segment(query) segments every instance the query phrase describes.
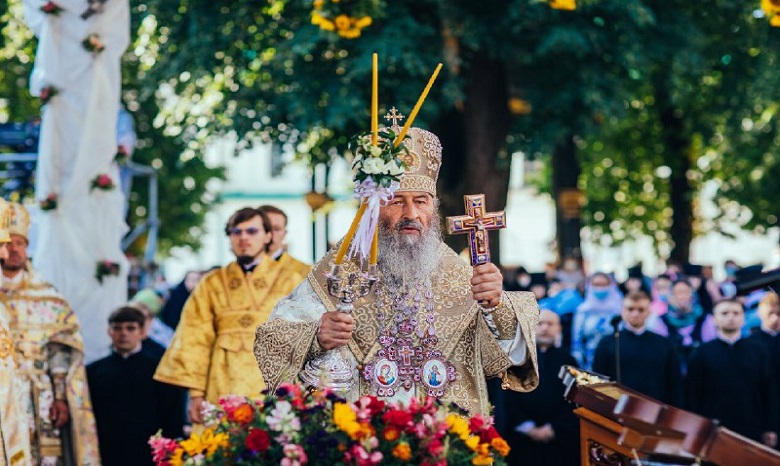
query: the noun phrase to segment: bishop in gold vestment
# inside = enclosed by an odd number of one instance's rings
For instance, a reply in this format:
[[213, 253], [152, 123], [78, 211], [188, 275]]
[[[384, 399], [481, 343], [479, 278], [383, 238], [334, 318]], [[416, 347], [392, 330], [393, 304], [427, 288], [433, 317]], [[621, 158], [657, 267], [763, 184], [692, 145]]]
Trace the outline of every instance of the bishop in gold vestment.
[[[488, 377], [502, 377], [505, 387], [519, 391], [531, 391], [538, 383], [535, 336], [538, 307], [532, 293], [509, 293], [501, 291], [501, 275], [496, 266], [488, 263], [472, 268], [442, 242], [436, 197], [436, 179], [441, 162], [441, 147], [435, 134], [413, 127], [404, 143], [408, 149], [406, 169], [394, 197], [379, 209], [379, 278], [367, 296], [357, 299], [349, 316], [336, 311], [340, 301], [329, 292], [326, 275], [334, 264], [335, 249], [318, 262], [304, 283], [277, 305], [268, 321], [256, 329], [255, 356], [266, 382], [273, 389], [283, 382], [300, 382], [343, 390], [350, 401], [367, 394], [401, 402], [427, 395], [455, 403], [474, 414], [488, 415], [490, 411], [486, 382]], [[331, 373], [349, 374], [349, 382], [336, 387], [327, 383]], [[344, 276], [361, 271], [357, 259], [339, 265]]]
[[[100, 460], [95, 423], [85, 372], [83, 342], [78, 321], [75, 314], [63, 297], [47, 282], [37, 276], [29, 263], [26, 253], [29, 217], [24, 207], [17, 203], [11, 203], [12, 216], [9, 228], [10, 235], [9, 256], [3, 268], [4, 279], [0, 296], [14, 340], [24, 398], [23, 406], [28, 420], [33, 461], [38, 464], [92, 466], [100, 464]], [[68, 421], [64, 423], [56, 416], [64, 416]]]
[[270, 239], [270, 228], [259, 211], [247, 208], [241, 210], [231, 218], [227, 229], [238, 260], [209, 273], [201, 279], [185, 304], [180, 321], [172, 341], [155, 372], [155, 380], [190, 389], [191, 398], [202, 398], [215, 405], [220, 397], [229, 394], [258, 395], [266, 386], [252, 355], [255, 327], [266, 321], [277, 301], [292, 291], [305, 277], [311, 267], [284, 256], [274, 261], [266, 253]]

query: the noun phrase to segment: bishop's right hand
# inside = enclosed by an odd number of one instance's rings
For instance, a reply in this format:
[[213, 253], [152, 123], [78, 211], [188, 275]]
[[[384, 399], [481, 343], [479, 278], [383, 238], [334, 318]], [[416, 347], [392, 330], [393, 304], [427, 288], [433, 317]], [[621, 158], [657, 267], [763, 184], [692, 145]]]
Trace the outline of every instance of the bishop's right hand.
[[351, 315], [343, 312], [325, 312], [321, 319], [317, 337], [319, 345], [325, 350], [329, 350], [347, 345], [351, 338], [354, 327], [354, 320]]

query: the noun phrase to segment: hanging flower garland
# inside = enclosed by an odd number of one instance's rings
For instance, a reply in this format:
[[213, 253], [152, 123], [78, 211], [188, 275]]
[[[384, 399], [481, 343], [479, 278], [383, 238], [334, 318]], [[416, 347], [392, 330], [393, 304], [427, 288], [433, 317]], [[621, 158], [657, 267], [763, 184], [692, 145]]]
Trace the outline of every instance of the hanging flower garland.
[[59, 5], [52, 1], [49, 1], [39, 8], [44, 13], [49, 15], [58, 16], [64, 10]]
[[90, 33], [82, 42], [82, 46], [88, 51], [94, 54], [97, 54], [101, 52], [105, 49], [105, 46], [97, 33]]
[[92, 190], [97, 189], [104, 191], [109, 191], [115, 188], [115, 184], [110, 176], [106, 174], [101, 174], [93, 178], [90, 185]]
[[576, 0], [549, 0], [549, 4], [551, 8], [559, 10], [572, 11], [576, 9]]
[[96, 268], [95, 277], [101, 285], [105, 277], [112, 276], [119, 276], [120, 266], [118, 263], [107, 260], [102, 260], [97, 262]]
[[761, 8], [766, 15], [770, 21], [770, 25], [774, 27], [780, 27], [780, 0], [761, 0]]
[[38, 96], [40, 100], [42, 105], [46, 105], [50, 99], [59, 93], [58, 89], [53, 86], [44, 86], [41, 90]]
[[58, 197], [56, 193], [51, 193], [44, 199], [39, 202], [40, 209], [43, 211], [47, 211], [56, 210], [58, 203]]
[[319, 26], [322, 30], [334, 32], [343, 38], [352, 39], [360, 37], [363, 29], [372, 24], [374, 20], [382, 15], [383, 10], [379, 0], [314, 0], [311, 23]]

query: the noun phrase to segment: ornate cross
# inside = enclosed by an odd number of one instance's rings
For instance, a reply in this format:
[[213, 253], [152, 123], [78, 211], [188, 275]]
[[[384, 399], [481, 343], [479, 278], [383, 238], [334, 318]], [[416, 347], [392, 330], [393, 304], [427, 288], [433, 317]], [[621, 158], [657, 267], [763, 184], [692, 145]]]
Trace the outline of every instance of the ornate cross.
[[392, 126], [400, 126], [399, 121], [404, 119], [406, 117], [399, 113], [395, 107], [392, 107], [388, 113], [383, 117], [388, 121], [392, 121]]
[[480, 193], [475, 195], [464, 195], [464, 200], [466, 215], [446, 217], [447, 231], [449, 235], [469, 233], [469, 240], [472, 266], [483, 264], [490, 262], [490, 256], [488, 236], [488, 230], [494, 230], [506, 228], [505, 211], [485, 213], [485, 195]]

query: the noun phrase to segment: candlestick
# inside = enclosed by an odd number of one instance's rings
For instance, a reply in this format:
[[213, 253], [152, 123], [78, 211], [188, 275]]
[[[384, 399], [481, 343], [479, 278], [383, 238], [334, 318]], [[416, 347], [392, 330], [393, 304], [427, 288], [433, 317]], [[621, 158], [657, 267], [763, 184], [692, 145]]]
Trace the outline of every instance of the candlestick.
[[335, 260], [335, 265], [341, 265], [343, 261], [345, 255], [351, 243], [361, 218], [367, 207], [367, 203], [363, 203], [358, 210], [352, 223], [336, 255]]
[[397, 138], [394, 144], [395, 148], [399, 146], [403, 140], [408, 130], [411, 126], [414, 120], [430, 90], [439, 72], [442, 67], [442, 63], [439, 63], [432, 75], [427, 85], [418, 100], [405, 124]]
[[378, 235], [379, 229], [378, 224], [375, 230], [371, 246], [369, 265], [376, 265], [378, 256]]
[[378, 54], [373, 52], [372, 61], [372, 95], [371, 118], [372, 146], [377, 146], [378, 142]]

